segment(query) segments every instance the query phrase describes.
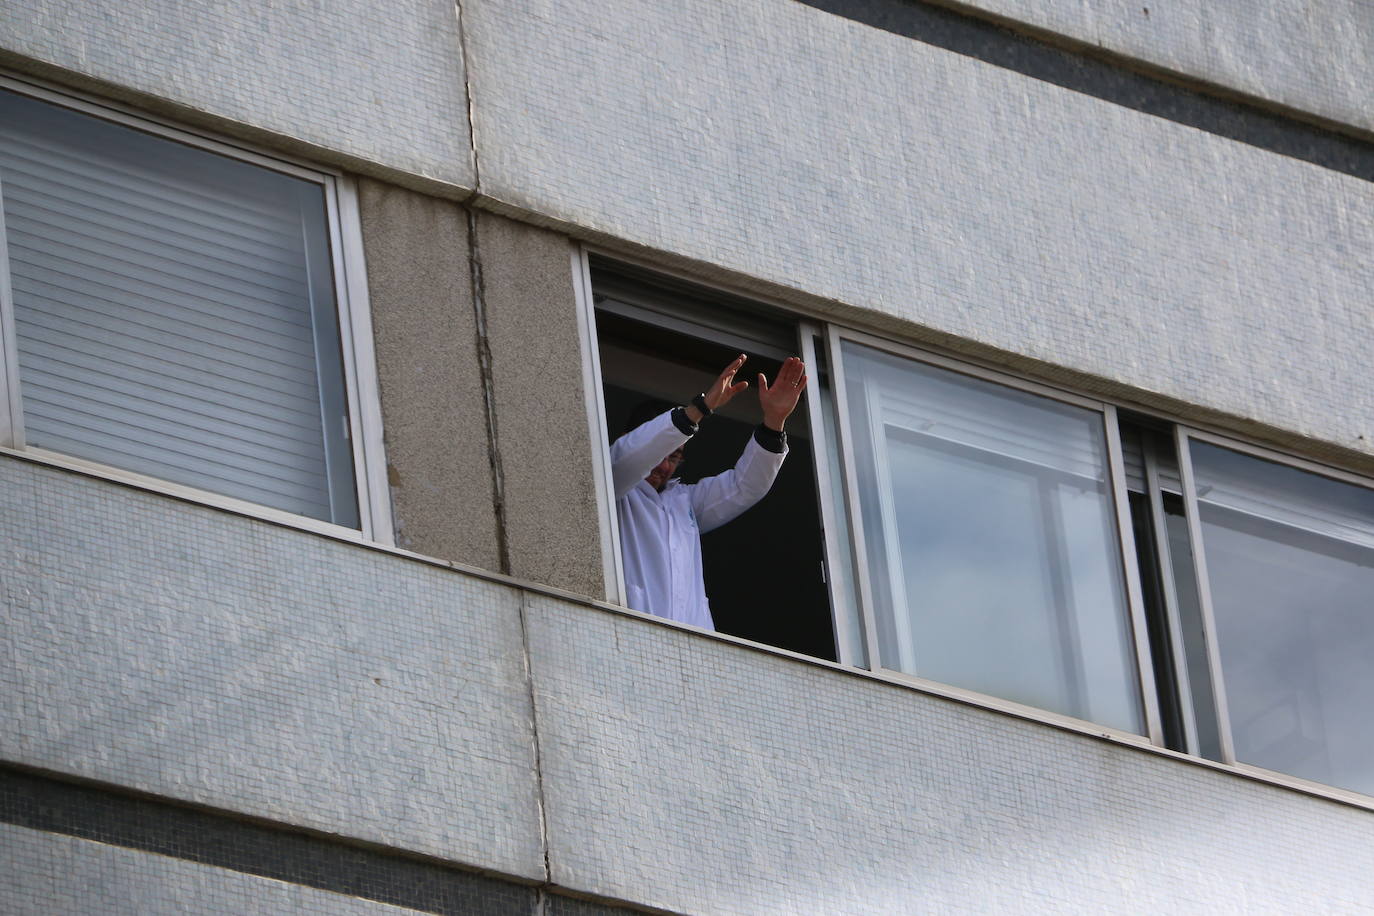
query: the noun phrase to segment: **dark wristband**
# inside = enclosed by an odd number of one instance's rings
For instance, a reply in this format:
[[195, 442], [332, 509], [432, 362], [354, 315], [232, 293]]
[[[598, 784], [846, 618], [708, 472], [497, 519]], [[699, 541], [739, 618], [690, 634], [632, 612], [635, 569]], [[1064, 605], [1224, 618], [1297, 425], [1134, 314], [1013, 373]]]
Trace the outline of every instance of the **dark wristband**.
[[678, 430], [685, 435], [690, 436], [695, 435], [698, 430], [698, 426], [690, 421], [687, 416], [685, 408], [681, 407], [674, 407], [670, 413], [672, 421]]
[[764, 449], [775, 454], [781, 454], [786, 450], [787, 438], [785, 431], [775, 431], [760, 423], [754, 430], [754, 439]]
[[694, 407], [702, 414], [703, 418], [711, 415], [713, 411], [707, 404], [705, 398], [704, 393], [700, 393], [692, 399], [691, 404]]

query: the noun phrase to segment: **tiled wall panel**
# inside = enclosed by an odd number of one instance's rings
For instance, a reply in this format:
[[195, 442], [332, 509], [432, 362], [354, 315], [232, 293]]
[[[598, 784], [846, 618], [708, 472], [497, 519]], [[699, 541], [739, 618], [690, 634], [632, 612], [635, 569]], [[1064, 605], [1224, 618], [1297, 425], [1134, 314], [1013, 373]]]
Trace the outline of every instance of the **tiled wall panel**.
[[0, 874], [4, 875], [4, 911], [11, 916], [51, 916], [55, 914], [137, 914], [141, 916], [216, 916], [231, 913], [317, 914], [325, 916], [402, 916], [416, 911], [90, 841], [0, 824]]
[[674, 910], [717, 913], [1352, 912], [1374, 900], [1374, 814], [1044, 726], [722, 643], [648, 622], [534, 599], [530, 635], [554, 881]]
[[938, 332], [1102, 378], [1119, 394], [1207, 408], [1374, 453], [1367, 302], [1373, 283], [1374, 185], [1354, 177], [1144, 113], [787, 0], [563, 3], [467, 0], [483, 189], [494, 197], [583, 227], [912, 323], [897, 328], [903, 334]]
[[275, 2], [268, 0], [224, 3], [213, 0], [80, 0], [30, 0], [6, 6], [0, 18], [0, 48], [47, 64], [380, 165], [466, 187], [473, 185], [462, 60], [455, 7], [449, 0], [403, 0], [381, 4], [361, 2]]
[[543, 875], [532, 736], [516, 591], [436, 567], [11, 459], [0, 460], [0, 759], [427, 854], [532, 879]]

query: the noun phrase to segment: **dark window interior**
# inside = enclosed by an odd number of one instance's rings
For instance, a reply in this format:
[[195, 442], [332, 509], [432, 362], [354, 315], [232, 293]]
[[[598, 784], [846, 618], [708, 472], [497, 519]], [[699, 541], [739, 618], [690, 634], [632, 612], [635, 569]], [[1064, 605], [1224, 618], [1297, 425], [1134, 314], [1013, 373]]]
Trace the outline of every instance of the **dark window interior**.
[[[797, 324], [748, 302], [656, 277], [651, 280], [633, 269], [592, 262], [598, 337], [608, 433], [612, 439], [623, 433], [629, 416], [644, 400], [657, 399], [680, 405], [710, 385], [721, 369], [742, 351], [749, 356], [742, 375], [751, 387], [703, 423], [701, 432], [688, 444], [680, 476], [686, 484], [732, 468], [761, 417], [755, 389], [758, 372], [774, 378], [783, 358], [798, 353]], [[835, 660], [836, 654], [827, 587], [824, 579], [822, 527], [817, 499], [811, 437], [804, 399], [787, 423], [790, 453], [769, 495], [738, 519], [702, 537], [705, 587], [719, 631], [813, 656]]]

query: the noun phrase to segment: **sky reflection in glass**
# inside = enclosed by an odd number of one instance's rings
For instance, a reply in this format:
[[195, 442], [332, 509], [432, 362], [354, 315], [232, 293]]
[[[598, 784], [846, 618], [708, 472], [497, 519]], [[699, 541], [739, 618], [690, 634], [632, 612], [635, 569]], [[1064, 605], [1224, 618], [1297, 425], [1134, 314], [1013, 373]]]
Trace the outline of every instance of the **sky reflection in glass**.
[[1199, 510], [1221, 663], [1237, 760], [1374, 795], [1374, 662], [1374, 491], [1196, 441], [1190, 445], [1199, 495]]
[[843, 351], [870, 581], [878, 611], [878, 643], [884, 666], [1140, 734], [1143, 725], [1110, 486], [1102, 414], [904, 359], [846, 341]]

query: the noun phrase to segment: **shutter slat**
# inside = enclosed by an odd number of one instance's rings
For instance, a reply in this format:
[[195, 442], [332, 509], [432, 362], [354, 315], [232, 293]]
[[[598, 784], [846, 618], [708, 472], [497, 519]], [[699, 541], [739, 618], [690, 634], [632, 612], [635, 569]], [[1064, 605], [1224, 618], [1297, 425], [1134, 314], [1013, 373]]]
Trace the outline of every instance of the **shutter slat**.
[[[184, 326], [165, 329], [129, 321], [106, 320], [102, 325], [99, 311], [88, 308], [93, 300], [83, 300], [81, 305], [34, 295], [33, 302], [48, 307], [43, 313], [16, 316], [16, 327], [45, 328], [70, 338], [65, 345], [116, 360], [151, 358], [191, 374], [169, 373], [176, 377], [193, 379], [202, 374], [212, 374], [228, 379], [237, 379], [287, 398], [306, 397], [313, 402], [315, 398], [314, 378], [280, 360], [216, 346], [192, 335], [196, 329]], [[273, 349], [264, 348], [264, 352], [272, 356]]]
[[[38, 174], [64, 177], [80, 177], [98, 184], [117, 196], [130, 188], [141, 189], [128, 195], [128, 199], [146, 207], [157, 208], [161, 201], [170, 205], [162, 211], [171, 218], [213, 227], [221, 225], [226, 236], [231, 239], [240, 231], [243, 238], [256, 238], [267, 235], [283, 240], [294, 236], [289, 224], [293, 214], [281, 195], [260, 193], [264, 189], [253, 183], [236, 187], [233, 181], [218, 180], [220, 187], [196, 186], [188, 181], [170, 180], [161, 166], [153, 167], [146, 163], [121, 163], [108, 156], [82, 155], [60, 142], [27, 141], [17, 135], [0, 138], [0, 153], [15, 171], [37, 163]], [[260, 171], [244, 165], [224, 160], [230, 167]]]
[[255, 309], [267, 317], [281, 320], [281, 303], [306, 298], [307, 288], [302, 283], [262, 283], [255, 264], [248, 262], [234, 264], [218, 263], [211, 270], [203, 264], [209, 259], [188, 256], [174, 246], [159, 244], [157, 240], [141, 240], [124, 234], [116, 244], [106, 240], [118, 230], [110, 230], [97, 236], [83, 231], [83, 224], [67, 224], [59, 231], [50, 224], [35, 220], [33, 208], [21, 208], [17, 214], [6, 213], [8, 225], [25, 240], [30, 251], [36, 256], [45, 254], [55, 259], [138, 278], [151, 286], [178, 294], [199, 293], [221, 301], [226, 299], [240, 301], [243, 308]]
[[222, 391], [209, 384], [179, 385], [176, 391], [167, 387], [167, 379], [150, 372], [133, 369], [120, 373], [99, 371], [66, 361], [68, 354], [57, 348], [38, 344], [34, 348], [43, 369], [27, 369], [38, 387], [63, 394], [68, 399], [86, 398], [88, 392], [106, 392], [112, 406], [118, 407], [131, 401], [161, 408], [193, 429], [232, 430], [246, 442], [270, 444], [309, 459], [315, 450], [305, 444], [318, 439], [319, 413], [291, 415], [269, 410], [272, 405], [251, 397], [252, 392]]
[[[115, 454], [136, 455], [171, 468], [194, 468], [190, 473], [180, 473], [178, 482], [194, 484], [193, 479], [218, 479], [235, 481], [242, 487], [283, 494], [296, 490], [304, 492], [319, 489], [318, 469], [294, 463], [274, 463], [262, 460], [262, 456], [237, 452], [226, 454], [218, 453], [194, 440], [174, 433], [152, 442], [145, 427], [134, 430], [122, 426], [99, 414], [39, 398], [44, 416], [55, 424], [54, 439], [65, 436], [69, 443], [86, 443], [81, 449], [62, 449], [75, 455], [114, 464], [105, 454], [106, 448]], [[99, 451], [91, 451], [94, 440], [99, 440]], [[53, 448], [45, 441], [33, 443], [46, 448]], [[147, 473], [146, 467], [136, 467], [139, 471]]]
[[254, 342], [263, 359], [299, 369], [301, 360], [310, 357], [308, 330], [285, 322], [276, 322], [256, 312], [222, 306], [216, 309], [216, 302], [188, 293], [174, 299], [152, 286], [132, 279], [99, 272], [93, 280], [81, 274], [82, 265], [41, 255], [33, 256], [22, 246], [13, 246], [27, 259], [14, 262], [15, 282], [21, 284], [33, 295], [80, 310], [113, 315], [131, 324], [144, 324], [152, 330], [163, 330], [173, 325], [197, 336]]

